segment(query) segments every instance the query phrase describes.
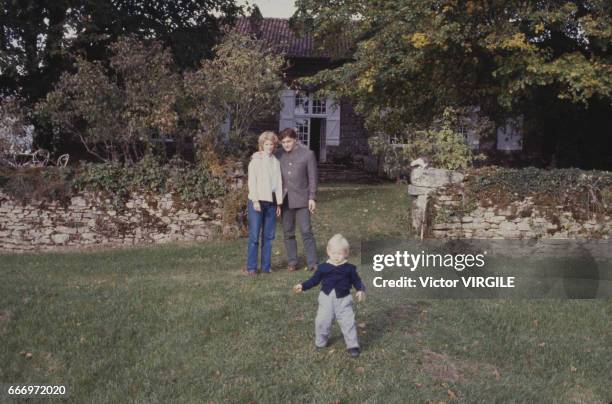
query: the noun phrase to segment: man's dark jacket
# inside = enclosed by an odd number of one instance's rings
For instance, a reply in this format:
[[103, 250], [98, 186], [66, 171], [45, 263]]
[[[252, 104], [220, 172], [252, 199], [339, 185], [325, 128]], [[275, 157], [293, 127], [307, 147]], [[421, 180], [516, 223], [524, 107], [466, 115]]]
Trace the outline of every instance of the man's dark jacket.
[[288, 207], [292, 209], [308, 207], [308, 199], [316, 200], [317, 180], [317, 164], [314, 152], [298, 142], [297, 143], [291, 152], [286, 152], [282, 148], [275, 153], [280, 162], [284, 194], [283, 199], [288, 198]]

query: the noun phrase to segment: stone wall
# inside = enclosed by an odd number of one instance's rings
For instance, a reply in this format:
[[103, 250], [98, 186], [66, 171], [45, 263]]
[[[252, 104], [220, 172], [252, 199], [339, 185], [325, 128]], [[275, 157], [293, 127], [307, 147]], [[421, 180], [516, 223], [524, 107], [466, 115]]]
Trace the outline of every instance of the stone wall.
[[612, 219], [608, 216], [579, 220], [573, 217], [571, 212], [564, 211], [564, 206], [556, 206], [556, 212], [552, 212], [548, 207], [543, 207], [535, 204], [532, 197], [513, 202], [504, 207], [490, 206], [486, 207], [479, 204], [473, 209], [458, 215], [456, 208], [462, 204], [462, 196], [447, 189], [437, 192], [431, 199], [432, 204], [429, 234], [435, 238], [481, 238], [524, 239], [540, 238], [545, 239], [586, 239], [595, 238], [607, 239], [612, 232]]
[[428, 167], [421, 158], [412, 163], [411, 182], [407, 192], [413, 197], [411, 210], [413, 231], [421, 237], [446, 238], [511, 239], [608, 239], [612, 233], [612, 221], [610, 216], [600, 213], [590, 215], [586, 218], [576, 217], [567, 206], [548, 206], [540, 205], [530, 196], [508, 203], [503, 206], [497, 206], [489, 200], [480, 199], [466, 201], [464, 190], [464, 175], [456, 172]]
[[[223, 220], [224, 211], [221, 200], [211, 200], [204, 204], [198, 203], [185, 204], [177, 195], [170, 194], [156, 195], [133, 194], [122, 206], [115, 206], [112, 200], [106, 198], [99, 194], [87, 192], [74, 195], [66, 205], [56, 202], [47, 203], [34, 201], [23, 205], [0, 191], [0, 252], [18, 252], [85, 248], [102, 246], [107, 247], [122, 247], [174, 241], [208, 241], [229, 233], [236, 232], [239, 224], [233, 219]], [[243, 188], [243, 173], [232, 178], [231, 186], [235, 191]]]

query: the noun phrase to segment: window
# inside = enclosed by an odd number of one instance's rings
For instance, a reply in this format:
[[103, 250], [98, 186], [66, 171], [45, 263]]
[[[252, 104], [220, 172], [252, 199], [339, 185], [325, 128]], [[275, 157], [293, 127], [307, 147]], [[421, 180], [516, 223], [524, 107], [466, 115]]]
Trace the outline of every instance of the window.
[[297, 93], [295, 97], [295, 114], [298, 115], [305, 115], [310, 113], [309, 108], [310, 100], [307, 94], [303, 94]]
[[296, 127], [297, 131], [298, 139], [303, 145], [309, 146], [310, 134], [310, 118], [297, 118], [296, 121]]
[[297, 93], [295, 97], [295, 115], [326, 115], [327, 111], [326, 104], [326, 99], [316, 97], [309, 93]]
[[480, 143], [478, 137], [476, 137], [475, 132], [472, 128], [473, 122], [461, 122], [457, 128], [458, 133], [462, 135], [466, 142], [470, 147], [472, 149], [478, 149]]
[[312, 98], [312, 114], [319, 115], [325, 115], [327, 111], [326, 110], [326, 101], [325, 99], [317, 98]]

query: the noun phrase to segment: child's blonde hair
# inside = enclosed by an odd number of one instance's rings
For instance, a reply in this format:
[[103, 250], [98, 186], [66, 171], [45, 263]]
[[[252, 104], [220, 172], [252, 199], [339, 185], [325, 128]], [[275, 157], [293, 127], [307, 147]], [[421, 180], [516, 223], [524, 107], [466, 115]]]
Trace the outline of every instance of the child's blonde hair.
[[349, 243], [345, 237], [340, 234], [337, 234], [330, 238], [330, 239], [327, 244], [327, 249], [332, 250], [336, 249], [335, 248], [343, 250], [347, 252], [347, 254], [350, 248], [350, 247]]
[[264, 131], [259, 137], [258, 142], [259, 150], [263, 152], [263, 147], [265, 142], [268, 141], [272, 141], [275, 146], [278, 142], [278, 138], [276, 134], [274, 132], [270, 131]]

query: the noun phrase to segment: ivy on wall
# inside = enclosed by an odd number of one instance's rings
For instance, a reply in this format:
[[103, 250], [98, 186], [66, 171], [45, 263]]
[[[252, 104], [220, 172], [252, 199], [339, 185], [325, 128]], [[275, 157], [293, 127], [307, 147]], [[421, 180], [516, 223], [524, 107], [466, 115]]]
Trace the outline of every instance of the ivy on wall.
[[69, 203], [71, 197], [85, 191], [100, 193], [111, 200], [117, 208], [121, 208], [133, 193], [156, 194], [173, 193], [183, 202], [205, 204], [212, 199], [223, 197], [229, 192], [229, 180], [222, 175], [212, 173], [208, 167], [202, 165], [170, 164], [162, 165], [152, 157], [146, 157], [136, 164], [126, 165], [118, 163], [86, 164], [76, 168], [66, 167], [27, 168], [23, 169], [5, 169], [0, 172], [0, 190], [24, 204], [33, 201], [50, 203], [55, 201], [65, 204]]

